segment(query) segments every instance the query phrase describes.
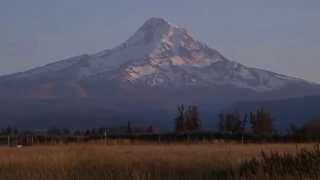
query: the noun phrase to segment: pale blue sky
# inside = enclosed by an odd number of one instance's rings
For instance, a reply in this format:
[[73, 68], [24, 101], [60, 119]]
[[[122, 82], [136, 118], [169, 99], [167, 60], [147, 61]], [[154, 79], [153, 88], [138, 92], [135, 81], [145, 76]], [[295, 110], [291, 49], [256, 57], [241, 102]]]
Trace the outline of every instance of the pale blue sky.
[[230, 60], [238, 61], [243, 64], [313, 81], [320, 83], [320, 24], [320, 0], [157, 0], [74, 0], [0, 0], [0, 74], [6, 74], [25, 70], [84, 53], [92, 53], [111, 48], [121, 43], [134, 33], [146, 20], [152, 17], [163, 17], [172, 23], [186, 28], [192, 36], [217, 50]]

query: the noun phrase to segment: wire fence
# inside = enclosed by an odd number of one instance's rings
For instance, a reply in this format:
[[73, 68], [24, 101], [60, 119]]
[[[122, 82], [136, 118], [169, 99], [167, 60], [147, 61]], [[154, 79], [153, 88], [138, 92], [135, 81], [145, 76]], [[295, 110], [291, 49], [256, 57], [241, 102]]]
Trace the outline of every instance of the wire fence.
[[234, 134], [226, 133], [200, 132], [186, 132], [184, 133], [159, 133], [137, 134], [116, 134], [94, 135], [16, 135], [0, 136], [0, 146], [16, 146], [20, 145], [24, 146], [41, 145], [45, 145], [61, 143], [67, 144], [72, 143], [104, 142], [115, 141], [121, 141], [136, 142], [140, 141], [156, 143], [168, 143], [187, 142], [194, 143], [206, 141], [221, 141], [225, 142], [252, 143], [288, 143], [311, 142], [320, 142], [320, 135], [311, 135], [307, 136], [303, 135], [298, 136], [296, 135], [282, 135], [272, 134], [274, 135], [265, 134], [260, 135], [248, 133], [238, 133]]

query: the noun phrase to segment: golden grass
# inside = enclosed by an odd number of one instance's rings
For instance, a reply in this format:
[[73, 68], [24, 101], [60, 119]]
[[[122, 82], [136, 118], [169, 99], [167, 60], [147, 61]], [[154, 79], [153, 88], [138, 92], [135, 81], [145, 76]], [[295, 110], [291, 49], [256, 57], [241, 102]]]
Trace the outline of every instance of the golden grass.
[[14, 148], [0, 148], [0, 179], [54, 179], [156, 179], [211, 179], [215, 177], [214, 172], [217, 169], [239, 164], [244, 160], [254, 156], [259, 157], [263, 149], [266, 153], [277, 150], [279, 153], [290, 152], [296, 152], [297, 148], [303, 148], [312, 149], [314, 144], [249, 144], [245, 145], [239, 144], [229, 144], [219, 143], [217, 144], [208, 144], [186, 145], [181, 144], [161, 145], [150, 144], [138, 145], [114, 145], [92, 144], [41, 146]]

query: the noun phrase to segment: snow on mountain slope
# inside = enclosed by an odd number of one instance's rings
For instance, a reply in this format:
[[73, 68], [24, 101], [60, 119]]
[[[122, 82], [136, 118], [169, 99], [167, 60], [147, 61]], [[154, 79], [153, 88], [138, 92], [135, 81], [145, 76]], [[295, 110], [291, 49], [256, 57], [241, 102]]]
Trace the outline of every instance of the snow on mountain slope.
[[55, 73], [65, 69], [71, 66], [76, 65], [80, 62], [83, 55], [78, 55], [80, 56], [77, 56], [64, 60], [53, 63], [40, 67], [36, 68], [23, 72], [16, 73], [11, 75], [2, 76], [2, 78], [0, 75], [0, 81], [1, 79], [8, 80], [17, 80], [27, 78], [31, 78], [35, 76], [40, 76], [44, 74]]
[[85, 80], [91, 77], [97, 76], [102, 79], [117, 79], [131, 83], [136, 83], [165, 88], [179, 88], [191, 85], [213, 86], [222, 85], [233, 85], [242, 88], [250, 89], [259, 92], [271, 91], [292, 84], [301, 86], [314, 84], [309, 82], [295, 78], [289, 77], [271, 72], [247, 67], [236, 62], [228, 60], [215, 50], [210, 48], [205, 44], [196, 40], [191, 36], [187, 32], [184, 28], [179, 27], [161, 18], [151, 18], [144, 23], [133, 36], [126, 41], [115, 48], [103, 51], [95, 54], [79, 56], [31, 70], [26, 72], [3, 77], [7, 79], [12, 79], [31, 78], [35, 76], [41, 76], [45, 74], [60, 72], [58, 73], [68, 72], [68, 76], [74, 78], [74, 81]]

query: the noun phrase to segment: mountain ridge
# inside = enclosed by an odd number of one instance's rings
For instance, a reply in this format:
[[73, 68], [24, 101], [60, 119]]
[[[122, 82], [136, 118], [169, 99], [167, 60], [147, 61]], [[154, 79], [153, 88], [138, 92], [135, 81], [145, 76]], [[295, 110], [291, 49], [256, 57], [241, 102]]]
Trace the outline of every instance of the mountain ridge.
[[[46, 118], [51, 114], [57, 122], [61, 123], [69, 119], [73, 122], [79, 120], [80, 124], [89, 124], [91, 119], [97, 118], [96, 122], [112, 123], [118, 116], [122, 123], [126, 120], [120, 114], [134, 114], [137, 119], [144, 117], [153, 123], [172, 124], [172, 119], [164, 120], [154, 117], [168, 116], [174, 114], [177, 104], [197, 105], [207, 115], [214, 109], [225, 108], [238, 101], [271, 100], [293, 98], [308, 95], [320, 95], [320, 88], [318, 84], [260, 69], [247, 67], [238, 62], [229, 60], [217, 51], [198, 41], [188, 34], [186, 29], [176, 26], [162, 18], [151, 18], [144, 23], [135, 33], [124, 42], [113, 48], [91, 54], [83, 54], [23, 72], [8, 75], [0, 76], [0, 107], [3, 111], [0, 117], [7, 119], [15, 119], [15, 114], [24, 113], [15, 121], [20, 123], [25, 119], [24, 124], [35, 122], [42, 123], [42, 117]], [[113, 118], [102, 112], [107, 110], [114, 114]], [[11, 102], [13, 109], [7, 110], [6, 103]], [[78, 116], [73, 112], [81, 107], [81, 112]], [[28, 112], [24, 108], [30, 106], [36, 107]], [[43, 100], [48, 100], [46, 106], [42, 106]], [[38, 117], [36, 121], [32, 121], [33, 117]], [[84, 117], [89, 118], [86, 122]]]
[[272, 91], [288, 84], [304, 85], [309, 84], [317, 85], [315, 83], [256, 68], [247, 67], [235, 61], [230, 61], [218, 52], [190, 36], [185, 29], [177, 26], [161, 18], [151, 18], [144, 23], [136, 32], [123, 43], [113, 48], [92, 54], [85, 54], [73, 57], [27, 71], [1, 77], [0, 79], [14, 80], [21, 79], [28, 77], [58, 72], [64, 70], [65, 77], [73, 77], [72, 81], [82, 81], [93, 76], [97, 76], [108, 79], [118, 78], [123, 81], [134, 83], [141, 83], [164, 88], [169, 87], [176, 88], [193, 85], [211, 86], [214, 85], [233, 85], [242, 88], [247, 88], [259, 92]]

